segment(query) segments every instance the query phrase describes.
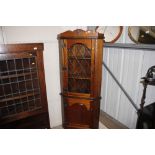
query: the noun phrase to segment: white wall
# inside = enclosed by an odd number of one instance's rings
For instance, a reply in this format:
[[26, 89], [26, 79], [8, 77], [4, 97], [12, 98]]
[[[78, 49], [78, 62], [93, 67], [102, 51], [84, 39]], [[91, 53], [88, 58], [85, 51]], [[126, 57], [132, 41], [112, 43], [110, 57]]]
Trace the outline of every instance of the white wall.
[[[58, 49], [57, 34], [58, 34], [67, 30], [72, 30], [77, 28], [81, 28], [85, 29], [87, 27], [66, 27], [53, 26], [43, 27], [40, 26], [36, 27], [31, 26], [29, 27], [21, 27], [23, 26], [17, 27], [10, 26], [8, 27], [3, 27], [3, 31], [5, 43], [28, 43], [43, 42], [44, 44], [44, 62], [45, 74], [47, 93], [48, 103], [51, 127], [53, 127], [62, 124], [61, 111], [61, 102], [59, 92], [60, 94], [60, 88], [59, 69], [59, 54]], [[2, 44], [1, 39], [1, 30], [0, 33], [0, 41]]]
[[[113, 73], [123, 86], [134, 101], [138, 106], [138, 108], [141, 100], [141, 99], [143, 88], [141, 83], [140, 85], [140, 78], [144, 76], [145, 76], [146, 73], [148, 68], [154, 65], [155, 65], [155, 52], [151, 51], [135, 50], [124, 49], [110, 48], [104, 48], [104, 60], [105, 62]], [[135, 128], [136, 126], [137, 115], [135, 110], [124, 94], [119, 88], [107, 71], [103, 68], [102, 92], [102, 96], [101, 109], [130, 128]], [[155, 97], [154, 93], [155, 89], [154, 87], [149, 86], [147, 90], [146, 99], [146, 105], [155, 101]], [[123, 43], [133, 43], [129, 38], [128, 36], [127, 27], [124, 27], [124, 31], [122, 36], [121, 37], [118, 42]]]

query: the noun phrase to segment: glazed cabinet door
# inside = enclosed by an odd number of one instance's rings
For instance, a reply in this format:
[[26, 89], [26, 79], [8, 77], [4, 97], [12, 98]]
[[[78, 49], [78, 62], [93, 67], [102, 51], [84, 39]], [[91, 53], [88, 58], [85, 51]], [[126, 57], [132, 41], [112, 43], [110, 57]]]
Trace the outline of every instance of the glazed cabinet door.
[[69, 98], [65, 98], [64, 101], [64, 109], [65, 121], [64, 119], [65, 124], [63, 124], [67, 126], [67, 128], [89, 128], [91, 123], [91, 101], [87, 100], [77, 99]]
[[40, 75], [39, 77], [40, 72], [38, 66], [37, 57], [37, 53], [35, 52], [22, 52], [20, 53], [14, 53], [0, 54], [0, 124], [4, 122], [10, 121], [15, 119], [33, 115], [40, 112], [44, 109], [45, 105], [43, 103], [42, 92], [40, 80]]
[[89, 96], [92, 92], [92, 84], [93, 76], [92, 76], [94, 69], [94, 52], [92, 49], [92, 43], [91, 39], [86, 40], [80, 39], [71, 39], [73, 40], [67, 39], [69, 40], [64, 40], [64, 45], [65, 43], [63, 50], [63, 57], [62, 55], [63, 61], [62, 67], [63, 73], [63, 92], [66, 93], [79, 96], [81, 94]]

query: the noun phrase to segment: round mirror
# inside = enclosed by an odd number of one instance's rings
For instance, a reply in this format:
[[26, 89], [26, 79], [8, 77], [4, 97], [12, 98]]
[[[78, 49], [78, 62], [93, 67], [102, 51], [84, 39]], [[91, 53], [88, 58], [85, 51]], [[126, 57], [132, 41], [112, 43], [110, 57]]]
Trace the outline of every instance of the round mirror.
[[110, 43], [114, 43], [119, 39], [121, 35], [123, 30], [123, 26], [97, 26], [96, 29], [97, 32], [102, 33], [103, 33], [105, 38], [105, 42]]
[[106, 43], [114, 43], [119, 39], [121, 35], [123, 30], [123, 26], [89, 26], [86, 28], [90, 31], [95, 31], [99, 33], [104, 34], [105, 39], [104, 39]]
[[155, 26], [129, 26], [128, 30], [128, 34], [131, 40], [136, 43], [151, 44], [155, 44]]

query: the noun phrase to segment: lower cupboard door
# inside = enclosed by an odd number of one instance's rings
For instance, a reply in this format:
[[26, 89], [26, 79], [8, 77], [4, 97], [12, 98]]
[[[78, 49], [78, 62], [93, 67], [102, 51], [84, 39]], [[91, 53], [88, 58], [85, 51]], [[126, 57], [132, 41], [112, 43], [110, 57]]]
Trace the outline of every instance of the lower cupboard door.
[[73, 126], [79, 126], [89, 128], [91, 121], [91, 114], [90, 105], [90, 101], [86, 101], [78, 99], [76, 100], [68, 99], [70, 100], [65, 100], [64, 102], [64, 106], [65, 122], [66, 124], [72, 127]]

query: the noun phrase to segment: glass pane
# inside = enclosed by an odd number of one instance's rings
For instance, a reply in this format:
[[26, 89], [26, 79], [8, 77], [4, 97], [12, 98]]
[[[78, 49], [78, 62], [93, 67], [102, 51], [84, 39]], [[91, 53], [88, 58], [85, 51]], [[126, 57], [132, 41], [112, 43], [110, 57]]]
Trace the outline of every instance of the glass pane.
[[75, 44], [69, 49], [68, 50], [68, 90], [69, 92], [84, 93], [90, 93], [90, 88], [91, 70], [91, 50], [86, 47], [85, 45], [81, 44]]
[[30, 111], [35, 110], [42, 107], [40, 93], [40, 87], [38, 74], [38, 70], [36, 62], [36, 58], [34, 57], [27, 58], [23, 57], [17, 59], [13, 57], [12, 59], [6, 60], [1, 60], [0, 63], [0, 117], [5, 117], [10, 115], [14, 115], [25, 111]]

